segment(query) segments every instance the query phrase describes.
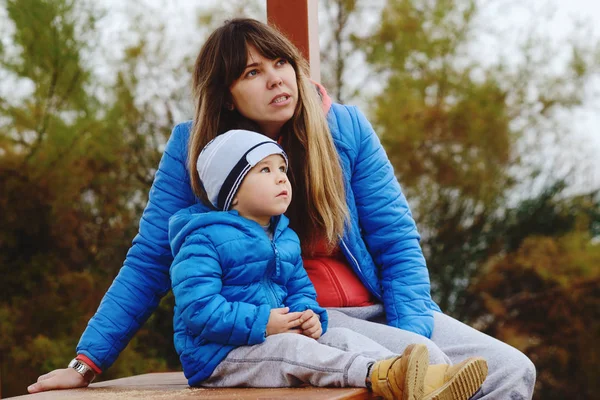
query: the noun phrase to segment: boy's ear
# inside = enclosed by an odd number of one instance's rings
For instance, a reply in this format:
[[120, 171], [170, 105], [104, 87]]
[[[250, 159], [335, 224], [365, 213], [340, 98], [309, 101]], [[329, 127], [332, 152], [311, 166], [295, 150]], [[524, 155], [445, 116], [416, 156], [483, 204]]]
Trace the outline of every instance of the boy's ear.
[[237, 196], [235, 197], [234, 197], [233, 201], [232, 199], [231, 207], [237, 206], [238, 202], [238, 200]]

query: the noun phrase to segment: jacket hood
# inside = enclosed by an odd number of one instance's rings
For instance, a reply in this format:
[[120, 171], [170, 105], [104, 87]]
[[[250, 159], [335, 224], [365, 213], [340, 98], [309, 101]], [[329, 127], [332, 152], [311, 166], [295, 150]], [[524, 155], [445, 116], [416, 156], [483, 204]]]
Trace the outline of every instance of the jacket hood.
[[[169, 220], [168, 236], [173, 256], [177, 254], [184, 243], [187, 237], [195, 231], [213, 225], [228, 225], [245, 232], [250, 235], [258, 233], [263, 234], [263, 228], [256, 222], [240, 216], [236, 210], [224, 211], [215, 211], [201, 203], [182, 210], [173, 215]], [[288, 227], [290, 221], [283, 215], [271, 218], [271, 225], [275, 227], [273, 234], [274, 239], [278, 237], [284, 229]]]

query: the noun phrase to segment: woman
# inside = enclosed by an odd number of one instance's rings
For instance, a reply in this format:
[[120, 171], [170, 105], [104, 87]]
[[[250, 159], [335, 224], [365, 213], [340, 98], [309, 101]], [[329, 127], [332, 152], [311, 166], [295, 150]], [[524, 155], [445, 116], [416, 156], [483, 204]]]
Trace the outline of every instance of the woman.
[[536, 370], [529, 359], [517, 350], [444, 315], [431, 299], [428, 271], [419, 243], [419, 236], [408, 206], [384, 150], [366, 118], [356, 108], [333, 104], [322, 87], [313, 85], [307, 77], [307, 65], [291, 43], [275, 30], [255, 20], [241, 19], [227, 22], [213, 33], [198, 55], [193, 78], [196, 111], [194, 121], [175, 126], [158, 169], [137, 235], [122, 268], [85, 331], [77, 348], [78, 357], [66, 368], [41, 376], [29, 391], [87, 386], [95, 374], [110, 366], [135, 333], [157, 306], [160, 299], [169, 289], [169, 267], [172, 259], [167, 236], [167, 221], [172, 214], [195, 203], [202, 193], [197, 176], [190, 179], [189, 171], [197, 175], [194, 164], [201, 149], [217, 135], [235, 127], [255, 130], [279, 141], [289, 155], [290, 179], [296, 194], [287, 214], [302, 243], [306, 269], [317, 290], [319, 304], [329, 307], [329, 326], [348, 328], [364, 335], [399, 355], [411, 343], [422, 343], [428, 346], [431, 364], [451, 364], [472, 356], [482, 356], [488, 361], [489, 375], [475, 399], [532, 398]]

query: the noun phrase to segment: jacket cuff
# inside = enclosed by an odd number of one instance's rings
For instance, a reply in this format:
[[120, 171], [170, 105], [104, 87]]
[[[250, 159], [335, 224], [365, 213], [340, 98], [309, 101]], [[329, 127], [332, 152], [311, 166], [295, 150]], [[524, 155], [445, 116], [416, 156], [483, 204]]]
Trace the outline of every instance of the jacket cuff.
[[419, 316], [403, 317], [398, 320], [390, 321], [389, 324], [398, 328], [412, 332], [418, 334], [427, 338], [430, 338], [432, 334], [434, 326], [434, 322], [433, 315], [422, 315], [424, 316]]
[[248, 345], [252, 345], [261, 343], [265, 341], [266, 337], [266, 329], [270, 315], [270, 306], [266, 305], [262, 305], [258, 307], [257, 317], [252, 327], [249, 338]]
[[96, 374], [101, 374], [102, 370], [98, 367], [96, 365], [91, 359], [86, 356], [82, 354], [78, 354], [76, 358], [78, 360], [83, 362], [89, 366]]

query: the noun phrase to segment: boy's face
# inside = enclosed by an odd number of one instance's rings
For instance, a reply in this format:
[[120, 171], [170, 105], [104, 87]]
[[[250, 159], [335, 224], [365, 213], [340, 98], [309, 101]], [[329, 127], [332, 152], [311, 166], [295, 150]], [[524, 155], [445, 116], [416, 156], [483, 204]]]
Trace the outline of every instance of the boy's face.
[[284, 158], [280, 154], [275, 154], [267, 157], [262, 160], [251, 169], [245, 177], [233, 201], [232, 208], [238, 211], [241, 216], [255, 221], [264, 226], [268, 224], [271, 217], [282, 214], [287, 210], [292, 198], [291, 186], [287, 177], [287, 170]]

